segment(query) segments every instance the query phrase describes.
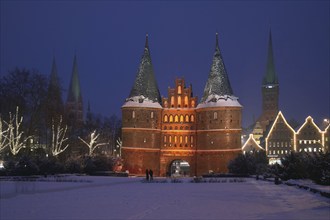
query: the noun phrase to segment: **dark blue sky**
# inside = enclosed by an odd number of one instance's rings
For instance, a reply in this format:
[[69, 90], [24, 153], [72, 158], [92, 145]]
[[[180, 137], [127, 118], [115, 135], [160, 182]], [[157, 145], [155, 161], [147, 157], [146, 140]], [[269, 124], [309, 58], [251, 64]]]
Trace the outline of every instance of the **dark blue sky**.
[[93, 112], [108, 116], [115, 114], [121, 116], [121, 107], [129, 93], [134, 81], [142, 54], [145, 40], [145, 34], [149, 32], [149, 43], [154, 69], [161, 94], [167, 97], [167, 86], [173, 87], [175, 77], [184, 77], [188, 86], [192, 82], [194, 94], [201, 98], [210, 68], [215, 47], [215, 34], [218, 30], [220, 47], [234, 93], [243, 105], [243, 126], [251, 125], [253, 116], [258, 117], [261, 112], [261, 84], [266, 65], [269, 28], [272, 30], [275, 65], [280, 85], [280, 108], [287, 119], [294, 118], [302, 123], [309, 114], [319, 123], [325, 118], [329, 118], [329, 62], [330, 58], [329, 38], [329, 1], [207, 1], [155, 1], [122, 2], [118, 1], [1, 1], [0, 76], [17, 67], [34, 68], [45, 74], [50, 75], [52, 59], [55, 54], [59, 74], [64, 90], [63, 97], [65, 101], [72, 68], [73, 57], [76, 50], [78, 62], [78, 68], [85, 108], [89, 99]]

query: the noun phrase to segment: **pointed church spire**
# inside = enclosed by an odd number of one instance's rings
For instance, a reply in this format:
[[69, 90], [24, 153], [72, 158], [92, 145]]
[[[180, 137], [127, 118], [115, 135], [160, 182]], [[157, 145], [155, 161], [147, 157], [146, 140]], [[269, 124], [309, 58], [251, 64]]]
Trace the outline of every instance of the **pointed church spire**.
[[225, 95], [229, 96], [233, 95], [233, 93], [227, 73], [223, 60], [220, 50], [218, 40], [218, 33], [216, 33], [216, 45], [212, 63], [207, 82], [204, 89], [204, 94], [201, 100], [201, 102], [205, 102], [211, 95], [225, 96]]
[[146, 34], [146, 38], [144, 52], [142, 56], [141, 60], [136, 77], [135, 82], [129, 96], [129, 99], [132, 99], [134, 97], [139, 97], [140, 100], [147, 99], [153, 101], [151, 102], [156, 102], [160, 103], [161, 101], [160, 95], [157, 83], [155, 77], [152, 64], [151, 59], [148, 42], [148, 34]]
[[271, 30], [269, 32], [268, 52], [268, 56], [266, 69], [266, 73], [263, 80], [263, 85], [276, 84], [278, 84], [278, 80], [276, 74], [274, 62], [273, 51], [272, 41], [272, 37]]
[[81, 94], [80, 85], [78, 74], [77, 57], [75, 53], [74, 57], [72, 73], [71, 78], [68, 94], [68, 98], [67, 101], [70, 102], [81, 102], [82, 100]]
[[50, 81], [49, 85], [51, 86], [55, 86], [57, 87], [59, 86], [58, 77], [57, 68], [55, 58], [55, 56], [53, 56], [52, 68], [51, 70]]
[[62, 98], [61, 87], [59, 82], [57, 68], [55, 58], [55, 56], [53, 56], [53, 60], [51, 69], [50, 76], [47, 93], [47, 98], [45, 103], [46, 115], [46, 120], [47, 126], [50, 126], [52, 122], [54, 119], [56, 120], [61, 117], [64, 113], [64, 107]]

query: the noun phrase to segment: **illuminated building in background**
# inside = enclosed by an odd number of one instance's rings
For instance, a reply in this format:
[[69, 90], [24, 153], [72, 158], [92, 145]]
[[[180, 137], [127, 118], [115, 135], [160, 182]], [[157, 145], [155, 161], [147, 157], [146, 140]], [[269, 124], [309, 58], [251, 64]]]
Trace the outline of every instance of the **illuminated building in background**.
[[241, 113], [242, 107], [233, 93], [218, 44], [218, 35], [216, 35], [216, 45], [211, 68], [201, 101], [198, 104], [197, 97], [193, 97], [192, 86], [186, 87], [184, 79], [178, 77], [175, 81], [175, 88], [168, 88], [168, 97], [161, 99], [153, 70], [147, 36], [144, 51], [133, 87], [122, 108], [122, 136], [123, 140], [122, 151], [122, 157], [124, 161], [124, 168], [133, 174], [144, 175], [146, 169], [152, 169], [155, 175], [200, 175], [210, 172], [227, 172], [227, 163], [241, 153]]

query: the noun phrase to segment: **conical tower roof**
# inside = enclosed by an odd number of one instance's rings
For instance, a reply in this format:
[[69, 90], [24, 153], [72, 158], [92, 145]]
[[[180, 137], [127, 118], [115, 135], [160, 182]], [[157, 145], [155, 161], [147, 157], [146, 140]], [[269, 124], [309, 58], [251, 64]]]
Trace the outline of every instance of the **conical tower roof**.
[[146, 35], [146, 38], [144, 50], [138, 70], [135, 81], [130, 93], [129, 98], [126, 99], [126, 103], [130, 101], [141, 103], [141, 104], [145, 102], [148, 103], [158, 103], [160, 106], [161, 100], [160, 93], [158, 87], [155, 77], [155, 76], [152, 64], [150, 53], [148, 42], [148, 35]]
[[82, 99], [80, 85], [78, 74], [77, 59], [75, 54], [73, 64], [73, 68], [71, 78], [68, 94], [68, 97], [67, 102], [82, 102]]
[[[218, 33], [216, 33], [216, 45], [212, 63], [207, 82], [204, 89], [204, 93], [202, 98], [199, 104], [213, 102], [217, 102], [221, 99], [223, 103], [223, 101], [227, 101], [228, 98], [232, 100], [236, 100], [237, 103], [240, 107], [240, 105], [237, 101], [237, 97], [233, 96], [233, 91], [231, 87], [229, 79], [223, 60], [220, 50], [218, 40]], [[234, 103], [228, 103], [226, 104], [231, 105]]]
[[278, 84], [278, 80], [277, 78], [275, 69], [273, 51], [272, 40], [271, 29], [269, 33], [268, 51], [268, 56], [266, 69], [266, 73], [263, 80], [263, 85], [266, 85], [273, 84], [271, 85]]

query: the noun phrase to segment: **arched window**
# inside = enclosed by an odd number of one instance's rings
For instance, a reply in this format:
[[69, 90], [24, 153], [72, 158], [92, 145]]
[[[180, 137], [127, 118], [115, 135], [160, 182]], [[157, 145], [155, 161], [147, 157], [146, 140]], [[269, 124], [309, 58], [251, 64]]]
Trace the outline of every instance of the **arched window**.
[[168, 106], [166, 105], [168, 105], [167, 101], [164, 101], [164, 107], [167, 108]]
[[135, 118], [135, 111], [133, 111], [132, 114], [132, 118]]
[[181, 136], [180, 136], [180, 143], [181, 145], [183, 141], [183, 137]]
[[194, 143], [194, 139], [193, 136], [190, 136], [190, 141], [192, 145]]
[[173, 142], [172, 141], [172, 136], [169, 136], [169, 143]]
[[188, 107], [188, 96], [185, 96], [184, 99], [184, 106], [187, 107]]
[[181, 94], [182, 92], [182, 88], [179, 84], [178, 89], [178, 94]]
[[194, 115], [191, 115], [190, 117], [190, 121], [193, 122], [194, 122]]
[[164, 136], [164, 143], [168, 142], [167, 141], [167, 136]]
[[191, 107], [195, 107], [195, 101], [193, 99], [191, 102]]
[[166, 115], [164, 115], [164, 122], [168, 122], [168, 116]]
[[185, 122], [189, 122], [189, 116], [187, 115], [185, 115]]
[[178, 96], [178, 107], [181, 107], [181, 96]]
[[174, 96], [171, 96], [171, 107], [174, 107]]
[[180, 122], [184, 122], [184, 118], [183, 115], [180, 115]]
[[188, 136], [185, 136], [185, 143], [188, 143]]
[[218, 116], [217, 112], [214, 112], [214, 119], [217, 119], [218, 117]]
[[178, 115], [175, 115], [174, 122], [178, 122], [179, 120], [179, 119]]
[[174, 143], [177, 143], [177, 136], [174, 136]]
[[154, 112], [151, 112], [150, 114], [150, 118], [153, 119], [154, 117]]
[[173, 122], [173, 115], [170, 115], [169, 120], [169, 122]]

